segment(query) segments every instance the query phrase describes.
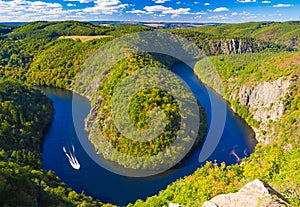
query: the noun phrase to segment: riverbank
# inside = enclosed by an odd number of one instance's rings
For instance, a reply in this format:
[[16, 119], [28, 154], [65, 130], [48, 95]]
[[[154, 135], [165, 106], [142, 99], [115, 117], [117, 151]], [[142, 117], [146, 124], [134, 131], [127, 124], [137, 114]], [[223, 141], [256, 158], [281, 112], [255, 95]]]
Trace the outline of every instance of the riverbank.
[[[64, 91], [60, 89], [53, 89], [57, 95], [53, 94], [49, 97], [54, 96], [54, 105], [57, 109], [56, 117], [49, 135], [45, 140], [45, 147], [46, 151], [43, 152], [43, 164], [45, 168], [54, 170], [64, 183], [79, 192], [83, 190], [88, 194], [103, 201], [120, 205], [126, 205], [130, 202], [134, 202], [138, 199], [144, 199], [164, 189], [171, 183], [187, 175], [191, 174], [198, 168], [206, 163], [199, 163], [198, 159], [201, 149], [199, 147], [183, 162], [178, 166], [158, 175], [149, 177], [139, 178], [126, 178], [106, 170], [103, 165], [112, 165], [107, 160], [101, 159], [90, 143], [84, 129], [84, 120], [86, 116], [90, 111], [88, 100], [69, 91]], [[210, 161], [217, 160], [220, 162], [224, 161], [229, 164], [233, 164], [237, 162], [236, 158], [230, 154], [231, 150], [235, 149], [240, 156], [244, 156], [245, 148], [249, 154], [253, 151], [253, 146], [251, 143], [249, 129], [246, 124], [242, 122], [228, 109], [227, 120], [224, 133], [216, 149], [209, 159]], [[201, 91], [197, 95], [204, 106], [209, 110], [210, 106], [206, 92], [197, 79], [192, 78], [190, 81], [188, 77], [194, 77], [193, 73], [187, 72], [178, 75], [193, 85], [193, 91]], [[81, 170], [74, 170], [70, 164], [62, 149], [63, 146], [71, 146], [71, 141], [75, 148], [76, 156], [81, 166]], [[77, 112], [75, 126], [79, 127], [75, 131], [71, 117], [74, 116], [73, 112]], [[186, 71], [179, 68], [177, 71]], [[71, 139], [70, 136], [75, 136]]]
[[[228, 166], [224, 163], [219, 166], [212, 162], [208, 163], [201, 168], [197, 169], [193, 174], [175, 182], [169, 186], [166, 190], [162, 191], [156, 196], [151, 197], [144, 201], [139, 200], [134, 204], [128, 206], [141, 206], [145, 205], [150, 206], [159, 203], [166, 206], [170, 203], [177, 203], [187, 207], [200, 206], [206, 201], [217, 195], [236, 192], [246, 184], [256, 179], [260, 179], [266, 182], [283, 195], [288, 202], [294, 206], [299, 206], [300, 188], [299, 166], [300, 162], [299, 137], [299, 121], [300, 116], [299, 105], [299, 81], [298, 77], [299, 65], [293, 63], [296, 59], [290, 59], [299, 53], [287, 53], [268, 53], [264, 54], [247, 54], [224, 56], [226, 55], [216, 56], [210, 58], [217, 68], [223, 81], [224, 88], [226, 92], [224, 96], [232, 105], [232, 107], [237, 107], [235, 111], [249, 123], [253, 128], [257, 128], [257, 122], [253, 119], [253, 115], [246, 106], [229, 99], [232, 95], [236, 94], [238, 99], [239, 89], [243, 87], [250, 88], [263, 84], [266, 82], [272, 83], [280, 78], [284, 80], [297, 80], [292, 82], [285, 97], [284, 105], [285, 109], [281, 117], [274, 121], [270, 120], [271, 117], [267, 117], [269, 121], [267, 131], [261, 135], [264, 137], [271, 137], [270, 142], [266, 143], [258, 143], [253, 154], [248, 158], [244, 158], [241, 165], [236, 165]], [[265, 94], [272, 91], [266, 90], [261, 94]]]

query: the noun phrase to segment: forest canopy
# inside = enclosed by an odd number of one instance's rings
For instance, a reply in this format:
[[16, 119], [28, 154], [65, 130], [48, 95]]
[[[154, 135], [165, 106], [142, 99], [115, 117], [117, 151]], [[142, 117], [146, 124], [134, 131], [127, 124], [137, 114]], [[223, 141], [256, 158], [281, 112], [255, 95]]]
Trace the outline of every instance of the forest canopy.
[[[53, 172], [43, 170], [41, 166], [40, 149], [43, 135], [50, 121], [53, 110], [51, 102], [47, 97], [33, 86], [38, 85], [71, 89], [76, 76], [87, 58], [109, 41], [130, 33], [152, 30], [145, 26], [104, 25], [73, 21], [62, 22], [36, 22], [20, 25], [0, 25], [0, 196], [0, 206], [106, 206], [83, 193], [78, 194], [61, 182]], [[260, 123], [254, 119], [246, 106], [230, 99], [230, 95], [237, 92], [238, 88], [245, 83], [255, 85], [263, 81], [273, 81], [281, 77], [299, 77], [299, 41], [300, 33], [299, 20], [288, 22], [255, 22], [236, 24], [211, 25], [190, 29], [166, 30], [158, 31], [175, 34], [190, 40], [203, 50], [215, 65], [225, 86], [225, 97], [237, 114], [246, 120], [251, 127], [258, 127]], [[299, 107], [299, 78], [284, 101], [285, 110], [283, 117], [275, 122], [270, 120], [269, 127], [275, 131], [265, 133], [273, 138], [269, 145], [258, 144], [254, 153], [248, 158], [242, 160], [243, 164], [228, 166], [224, 163], [220, 164], [210, 162], [190, 175], [178, 180], [171, 184], [157, 195], [148, 198], [144, 201], [139, 200], [127, 206], [167, 206], [171, 201], [188, 206], [199, 206], [205, 201], [220, 193], [235, 192], [246, 183], [256, 178], [266, 181], [281, 193], [293, 206], [299, 206], [300, 190]], [[121, 61], [112, 68], [113, 73], [106, 74], [98, 94], [104, 98], [97, 112], [104, 117], [99, 116], [99, 126], [110, 139], [109, 141], [120, 151], [130, 154], [138, 154], [142, 149], [142, 154], [148, 156], [156, 153], [172, 139], [139, 146], [129, 143], [117, 134], [113, 125], [108, 121], [111, 114], [103, 106], [110, 106], [111, 92], [120, 79], [146, 65], [165, 67], [163, 61], [147, 54], [143, 56], [131, 56]], [[147, 116], [143, 112], [160, 103], [160, 107], [170, 115], [178, 118], [176, 102], [163, 91], [155, 89], [149, 91], [141, 91], [132, 101], [130, 107], [130, 115], [137, 128], [146, 128], [149, 124]], [[69, 39], [59, 39], [60, 36], [84, 36], [108, 35], [109, 37], [85, 42]], [[147, 102], [147, 97], [153, 97], [153, 102]], [[176, 122], [169, 127], [176, 128]]]

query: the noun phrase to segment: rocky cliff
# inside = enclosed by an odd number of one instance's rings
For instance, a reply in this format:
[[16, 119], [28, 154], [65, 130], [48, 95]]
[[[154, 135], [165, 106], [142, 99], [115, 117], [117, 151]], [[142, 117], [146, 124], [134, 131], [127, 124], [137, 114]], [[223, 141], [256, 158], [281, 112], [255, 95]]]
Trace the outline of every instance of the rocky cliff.
[[283, 49], [289, 50], [293, 49], [293, 48], [286, 45], [282, 45], [269, 42], [266, 42], [261, 40], [257, 40], [249, 38], [231, 38], [229, 39], [212, 39], [206, 40], [196, 41], [198, 46], [201, 48], [206, 55], [230, 54], [236, 54], [249, 53], [258, 52], [262, 51], [266, 49], [276, 50]]
[[210, 200], [205, 202], [201, 207], [239, 207], [243, 206], [248, 207], [273, 207], [290, 206], [281, 195], [275, 190], [270, 186], [262, 181], [257, 179], [247, 184], [236, 193], [222, 194], [215, 197]]
[[296, 83], [299, 77], [289, 77], [291, 78], [283, 77], [271, 82], [266, 81], [262, 82], [255, 86], [241, 86], [236, 94], [231, 95], [230, 99], [234, 100], [238, 100], [239, 103], [245, 105], [248, 111], [252, 114], [254, 119], [260, 122], [259, 128], [253, 128], [256, 134], [256, 138], [258, 142], [268, 143], [271, 141], [269, 136], [265, 136], [265, 132], [270, 130], [268, 123], [271, 121], [275, 121], [282, 117], [285, 110], [285, 102], [289, 95], [291, 86]]
[[238, 54], [250, 52], [254, 52], [254, 47], [255, 49], [258, 45], [253, 41], [249, 40], [233, 39], [228, 39], [224, 40], [217, 40], [213, 42], [211, 42], [210, 47], [210, 52], [213, 54]]

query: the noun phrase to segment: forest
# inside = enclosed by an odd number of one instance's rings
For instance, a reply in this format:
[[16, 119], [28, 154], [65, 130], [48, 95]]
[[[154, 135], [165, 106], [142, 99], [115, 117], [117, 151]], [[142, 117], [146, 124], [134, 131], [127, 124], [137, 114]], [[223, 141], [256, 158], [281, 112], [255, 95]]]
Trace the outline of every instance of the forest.
[[0, 205], [5, 207], [12, 206], [74, 206], [79, 204], [83, 206], [100, 206], [103, 204], [98, 201], [93, 201], [91, 197], [76, 193], [59, 181], [58, 177], [51, 171], [42, 170], [40, 155], [43, 137], [50, 123], [53, 112], [52, 102], [40, 91], [34, 88], [12, 79], [0, 79], [0, 95], [1, 99], [0, 112], [1, 110], [0, 118], [1, 122], [0, 129], [0, 144], [1, 148], [0, 153]]
[[[111, 26], [72, 21], [62, 22], [33, 22], [18, 26], [0, 25], [0, 96], [1, 100], [0, 111], [0, 206], [112, 206], [93, 199], [83, 193], [79, 194], [69, 188], [51, 171], [42, 170], [40, 148], [43, 136], [50, 122], [53, 111], [51, 101], [34, 86], [48, 86], [71, 89], [76, 76], [87, 58], [109, 41], [129, 33], [153, 30], [145, 26]], [[215, 65], [225, 86], [225, 98], [236, 112], [240, 116], [252, 127], [259, 127], [261, 123], [253, 118], [247, 107], [232, 99], [230, 94], [237, 93], [238, 88], [244, 84], [255, 85], [262, 81], [272, 81], [282, 77], [287, 78], [292, 77], [296, 78], [295, 84], [290, 88], [291, 92], [284, 102], [285, 108], [283, 117], [276, 121], [269, 121], [267, 135], [272, 137], [272, 142], [268, 144], [259, 143], [250, 157], [243, 159], [242, 164], [227, 166], [223, 163], [208, 162], [192, 174], [176, 181], [154, 196], [148, 198], [144, 201], [139, 200], [127, 206], [166, 206], [170, 202], [179, 203], [185, 206], [199, 206], [205, 201], [221, 193], [235, 192], [248, 182], [256, 178], [264, 180], [275, 188], [294, 206], [300, 206], [300, 188], [299, 109], [300, 105], [299, 88], [299, 51], [300, 21], [291, 22], [256, 22], [236, 24], [213, 25], [190, 29], [164, 30], [160, 31], [179, 35], [193, 42], [204, 51]], [[142, 150], [144, 157], [155, 154], [172, 141], [173, 134], [169, 132], [163, 135], [171, 139], [162, 138], [144, 146], [134, 145], [118, 135], [113, 125], [106, 121], [110, 116], [108, 109], [102, 106], [110, 106], [111, 93], [115, 84], [128, 74], [147, 65], [158, 65], [166, 68], [170, 66], [150, 54], [127, 57], [112, 68], [113, 72], [107, 75], [99, 91], [104, 100], [98, 109], [100, 121], [98, 127], [102, 128], [112, 144], [120, 151], [129, 154], [139, 154]], [[137, 127], [142, 129], [149, 125], [148, 118], [141, 113], [145, 108], [150, 109], [159, 102], [161, 109], [173, 117], [177, 117], [177, 103], [162, 90], [141, 91], [134, 99], [130, 106], [130, 114]], [[110, 35], [110, 37], [83, 42], [79, 40], [61, 39], [58, 37], [71, 35]], [[235, 44], [236, 51], [223, 45]], [[195, 72], [202, 65], [201, 61], [196, 64]], [[170, 128], [176, 128], [178, 123], [170, 123]], [[154, 97], [152, 102], [145, 101], [146, 97]], [[163, 102], [155, 97], [164, 97]], [[200, 140], [205, 134], [199, 134]], [[141, 102], [146, 107], [140, 108]], [[201, 128], [207, 127], [202, 123]]]
[[[98, 94], [100, 104], [97, 107], [97, 125], [100, 129], [103, 135], [103, 139], [108, 139], [113, 148], [122, 153], [130, 156], [147, 157], [157, 155], [174, 142], [181, 132], [181, 126], [184, 122], [179, 109], [179, 104], [169, 92], [156, 88], [148, 88], [138, 92], [132, 99], [129, 105], [129, 111], [130, 119], [137, 129], [140, 130], [151, 128], [157, 128], [150, 125], [148, 112], [154, 109], [161, 109], [166, 116], [166, 125], [163, 132], [156, 138], [150, 141], [144, 142], [136, 142], [119, 133], [115, 125], [111, 120], [113, 116], [111, 111], [112, 105], [112, 97], [115, 90], [119, 85], [120, 82], [130, 74], [141, 68], [145, 68], [158, 67], [167, 70], [169, 67], [156, 60], [154, 56], [149, 54], [142, 54], [138, 55], [132, 55], [117, 63], [103, 79], [99, 87]], [[160, 160], [160, 164], [156, 163], [150, 163], [140, 166], [129, 158], [123, 159], [113, 153], [110, 159], [116, 161], [122, 165], [136, 169], [140, 168], [145, 169], [158, 165], [168, 165]], [[205, 111], [198, 102], [200, 118], [199, 132], [197, 136], [195, 147], [202, 143], [206, 131], [207, 121]], [[173, 149], [172, 154], [164, 155], [169, 157], [169, 159], [163, 159], [169, 162], [173, 159], [176, 159], [176, 154], [180, 154], [187, 149], [183, 146], [188, 146], [193, 140], [190, 136], [186, 136], [181, 146]], [[127, 116], [124, 113], [127, 105], [118, 101], [120, 111], [114, 112], [122, 119]], [[191, 96], [184, 93], [184, 90], [177, 90], [174, 93], [181, 97], [185, 97], [185, 102], [192, 102]], [[154, 75], [147, 79], [148, 84], [153, 81], [157, 84], [157, 80], [164, 80], [164, 76]], [[176, 79], [169, 79], [169, 88], [175, 88]], [[96, 144], [95, 148], [101, 152], [105, 146]], [[121, 96], [130, 97], [130, 93], [124, 91]], [[134, 84], [127, 83], [125, 86], [135, 88]], [[189, 110], [186, 114], [193, 114], [193, 110]], [[102, 143], [97, 140], [92, 140], [96, 143]], [[131, 138], [139, 135], [131, 134]], [[90, 137], [96, 137], [94, 132]], [[114, 120], [119, 119], [115, 115]], [[150, 137], [154, 132], [149, 133]], [[161, 120], [156, 120], [159, 124]]]
[[[236, 164], [228, 166], [224, 163], [219, 164], [212, 162], [207, 162], [203, 167], [198, 169], [191, 175], [183, 178], [168, 186], [166, 190], [161, 191], [158, 195], [146, 199], [146, 201], [139, 200], [135, 203], [127, 206], [161, 206], [166, 205], [171, 202], [187, 206], [200, 206], [206, 201], [217, 195], [237, 191], [247, 183], [258, 178], [270, 184], [282, 194], [289, 201], [292, 206], [300, 206], [300, 178], [299, 174], [300, 168], [300, 152], [299, 147], [300, 143], [299, 130], [300, 106], [299, 75], [299, 63], [294, 64], [295, 61], [299, 61], [299, 52], [280, 52], [278, 53], [253, 53], [234, 55], [222, 55], [210, 57], [211, 61], [215, 64], [225, 86], [225, 97], [229, 102], [232, 108], [252, 127], [260, 128], [260, 122], [255, 120], [252, 115], [245, 106], [230, 98], [232, 94], [237, 92], [239, 87], [244, 84], [255, 85], [262, 80], [272, 81], [282, 77], [292, 77], [296, 78], [295, 84], [291, 86], [291, 91], [284, 102], [286, 109], [282, 118], [277, 121], [270, 120], [268, 124], [268, 130], [264, 132], [264, 136], [270, 136], [272, 140], [269, 144], [258, 143], [253, 154], [248, 158], [244, 158], [241, 165]], [[203, 63], [200, 61], [196, 67], [196, 75], [198, 69]]]

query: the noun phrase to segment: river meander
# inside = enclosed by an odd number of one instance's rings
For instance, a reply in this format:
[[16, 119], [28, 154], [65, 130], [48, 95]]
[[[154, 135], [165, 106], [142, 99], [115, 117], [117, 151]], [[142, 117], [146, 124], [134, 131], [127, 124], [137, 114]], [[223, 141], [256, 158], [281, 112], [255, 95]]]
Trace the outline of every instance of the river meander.
[[[54, 102], [55, 113], [53, 117], [52, 124], [44, 139], [42, 158], [43, 168], [47, 170], [51, 170], [55, 172], [63, 182], [78, 192], [84, 191], [86, 194], [102, 201], [120, 205], [125, 205], [138, 199], [144, 199], [149, 196], [156, 194], [177, 179], [193, 173], [199, 167], [204, 164], [197, 161], [202, 147], [195, 150], [195, 152], [178, 167], [174, 168], [155, 176], [137, 178], [121, 176], [113, 173], [101, 167], [93, 161], [81, 145], [83, 141], [88, 150], [96, 156], [96, 153], [90, 143], [84, 130], [84, 119], [88, 115], [90, 108], [90, 104], [87, 99], [71, 92], [67, 90], [50, 88], [42, 88], [46, 95]], [[235, 154], [241, 158], [245, 157], [252, 153], [254, 147], [253, 134], [251, 130], [244, 121], [234, 114], [227, 106], [226, 119], [225, 127], [219, 143], [214, 151], [207, 160], [211, 161], [224, 162], [228, 164], [232, 164], [237, 162], [237, 158], [231, 153], [233, 149]], [[206, 89], [198, 80], [194, 75], [192, 70], [184, 69], [184, 65], [180, 64], [173, 67], [173, 72], [186, 82], [207, 112], [209, 123], [211, 119], [210, 104]], [[70, 164], [70, 160], [63, 149], [64, 147], [69, 155], [73, 153], [77, 160], [80, 165], [80, 169], [76, 170]], [[75, 120], [80, 127], [75, 132], [72, 114], [72, 104], [77, 108], [76, 113], [78, 113]], [[73, 145], [75, 151], [73, 152]]]

